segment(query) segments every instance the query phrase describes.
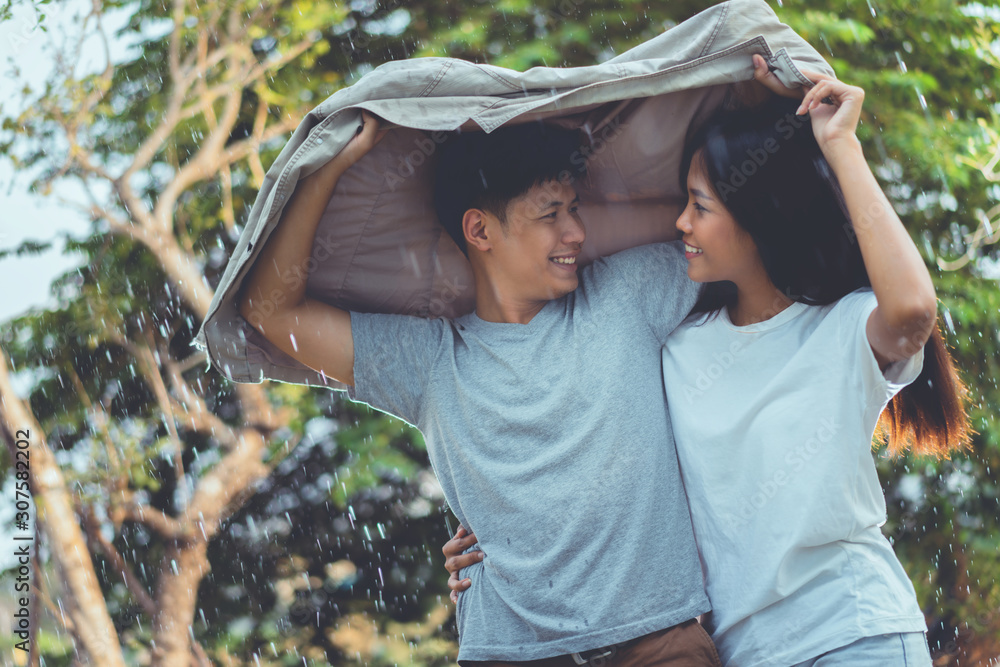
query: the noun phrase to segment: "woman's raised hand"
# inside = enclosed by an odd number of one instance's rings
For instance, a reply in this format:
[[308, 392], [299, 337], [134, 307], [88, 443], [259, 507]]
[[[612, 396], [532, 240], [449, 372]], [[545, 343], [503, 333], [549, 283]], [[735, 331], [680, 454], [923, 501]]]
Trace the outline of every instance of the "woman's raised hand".
[[442, 551], [446, 558], [445, 563], [445, 568], [450, 574], [448, 585], [451, 590], [450, 596], [453, 603], [457, 604], [459, 592], [468, 589], [471, 584], [471, 579], [459, 580], [459, 574], [460, 570], [482, 561], [485, 556], [483, 552], [479, 550], [463, 554], [465, 550], [477, 543], [476, 535], [467, 531], [464, 526], [460, 526], [454, 537], [445, 544]]
[[797, 112], [799, 116], [809, 113], [816, 138], [824, 153], [841, 142], [845, 145], [856, 143], [856, 130], [865, 93], [861, 88], [846, 84], [829, 75], [807, 70], [801, 72], [815, 84], [810, 88], [787, 88], [768, 68], [766, 60], [758, 53], [752, 57], [754, 68], [754, 79], [772, 92], [783, 97], [796, 98], [802, 97], [802, 102]]
[[800, 116], [809, 113], [814, 133], [820, 147], [829, 160], [829, 152], [845, 145], [855, 149], [858, 145], [856, 131], [865, 94], [862, 88], [850, 85], [826, 75], [811, 73], [810, 76], [816, 83], [805, 95], [797, 112]]

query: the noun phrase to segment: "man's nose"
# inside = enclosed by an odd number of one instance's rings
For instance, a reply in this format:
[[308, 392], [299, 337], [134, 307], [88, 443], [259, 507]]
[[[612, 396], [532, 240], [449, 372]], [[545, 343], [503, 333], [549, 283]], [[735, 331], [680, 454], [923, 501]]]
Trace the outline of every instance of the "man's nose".
[[573, 243], [582, 244], [586, 236], [586, 231], [583, 223], [577, 216], [569, 215], [567, 224], [564, 229], [563, 240], [566, 243]]

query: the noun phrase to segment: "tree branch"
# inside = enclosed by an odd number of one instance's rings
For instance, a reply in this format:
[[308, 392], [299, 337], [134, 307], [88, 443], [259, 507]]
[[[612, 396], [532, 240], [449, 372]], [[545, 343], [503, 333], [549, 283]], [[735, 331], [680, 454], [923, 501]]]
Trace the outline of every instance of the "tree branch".
[[136, 500], [134, 492], [127, 490], [122, 493], [123, 499], [122, 511], [125, 518], [148, 527], [166, 539], [183, 542], [189, 541], [195, 537], [195, 532], [192, 526], [186, 522], [171, 517], [162, 511], [149, 505], [143, 504]]
[[35, 417], [13, 390], [8, 373], [6, 355], [0, 349], [0, 421], [3, 425], [3, 431], [16, 437], [25, 432], [31, 444], [31, 458], [30, 477], [32, 494], [39, 498], [37, 520], [41, 522], [52, 545], [52, 555], [60, 571], [65, 587], [66, 607], [72, 618], [78, 650], [90, 661], [111, 667], [124, 667], [118, 636], [107, 609], [106, 602], [100, 589], [92, 560], [73, 508], [73, 504], [61, 471], [45, 440], [43, 432]]
[[103, 537], [99, 523], [90, 508], [86, 508], [78, 503], [77, 510], [83, 520], [82, 524], [91, 544], [95, 546], [111, 563], [112, 567], [121, 577], [123, 582], [131, 593], [146, 615], [152, 618], [156, 612], [156, 607], [155, 603], [132, 569], [114, 546]]
[[69, 378], [86, 410], [91, 413], [105, 446], [105, 451], [108, 459], [109, 471], [113, 474], [114, 486], [113, 492], [127, 487], [127, 478], [122, 474], [123, 468], [116, 449], [110, 434], [110, 430], [108, 426], [109, 421], [106, 410], [103, 404], [94, 404], [76, 370], [70, 362], [66, 366]]
[[183, 377], [181, 366], [175, 361], [168, 358], [165, 362], [166, 371], [172, 387], [178, 398], [178, 405], [184, 410], [185, 418], [193, 430], [210, 434], [226, 447], [229, 448], [236, 444], [236, 437], [231, 427], [209, 410], [202, 397], [192, 389]]
[[173, 463], [176, 480], [180, 488], [185, 489], [185, 474], [182, 461], [184, 446], [176, 427], [176, 420], [174, 412], [174, 406], [159, 368], [158, 357], [166, 356], [153, 352], [154, 341], [151, 332], [146, 330], [142, 333], [146, 338], [145, 344], [139, 345], [121, 336], [113, 336], [117, 343], [129, 352], [136, 360], [142, 373], [153, 392], [164, 418], [164, 422], [167, 428], [170, 440], [174, 447], [173, 457]]

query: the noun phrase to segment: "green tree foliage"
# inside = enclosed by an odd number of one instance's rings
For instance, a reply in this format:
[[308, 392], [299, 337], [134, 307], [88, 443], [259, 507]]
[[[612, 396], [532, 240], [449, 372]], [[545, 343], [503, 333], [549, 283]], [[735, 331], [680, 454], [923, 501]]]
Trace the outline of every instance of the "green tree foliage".
[[[197, 294], [177, 280], [162, 249], [122, 227], [161, 214], [168, 234], [210, 286], [217, 284], [263, 175], [299, 117], [323, 99], [387, 60], [424, 56], [453, 56], [520, 70], [535, 66], [585, 66], [623, 52], [712, 4], [690, 0], [656, 4], [632, 0], [354, 1], [174, 2], [140, 0], [127, 27], [114, 37], [139, 44], [127, 62], [82, 78], [64, 70], [43, 86], [31, 81], [24, 113], [4, 119], [0, 151], [20, 167], [40, 174], [33, 187], [41, 195], [68, 178], [91, 187], [95, 202], [84, 206], [93, 223], [90, 235], [71, 244], [84, 263], [57, 282], [58, 308], [29, 314], [5, 326], [2, 342], [16, 368], [31, 370], [31, 407], [60, 452], [84, 510], [92, 511], [147, 591], [157, 587], [156, 569], [172, 543], [115, 505], [122, 485], [168, 516], [178, 515], [197, 481], [222, 462], [226, 444], [218, 432], [171, 422], [141, 359], [166, 372], [170, 361], [212, 414], [231, 427], [253, 419], [237, 390], [201, 363], [186, 364], [200, 316]], [[1000, 194], [990, 160], [1000, 147], [996, 11], [942, 0], [786, 0], [774, 10], [831, 61], [840, 77], [867, 90], [861, 137], [867, 156], [933, 270], [942, 304], [944, 330], [970, 389], [975, 437], [971, 449], [948, 460], [880, 460], [890, 513], [886, 529], [917, 590], [941, 664], [971, 664], [1000, 652], [1000, 491], [995, 480], [1000, 461], [999, 411], [1000, 297], [996, 284]], [[226, 664], [442, 665], [454, 658], [455, 644], [439, 550], [448, 533], [419, 433], [324, 391], [282, 385], [268, 387], [268, 403], [279, 417], [266, 429], [268, 478], [235, 503], [207, 552], [212, 571], [201, 582], [193, 633], [211, 659]], [[102, 553], [96, 570], [132, 661], [147, 661], [153, 632], [137, 600]], [[201, 80], [177, 103], [174, 48], [201, 67]], [[212, 141], [235, 157], [193, 175], [185, 170]], [[146, 151], [150, 158], [123, 178], [119, 167]], [[232, 36], [230, 51], [214, 51], [223, 33]], [[240, 86], [239, 100], [226, 94]]]

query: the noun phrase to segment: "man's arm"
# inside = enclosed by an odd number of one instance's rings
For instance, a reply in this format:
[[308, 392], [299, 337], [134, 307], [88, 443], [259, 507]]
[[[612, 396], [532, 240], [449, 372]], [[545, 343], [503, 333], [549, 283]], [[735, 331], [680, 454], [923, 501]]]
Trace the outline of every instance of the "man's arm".
[[354, 348], [350, 313], [306, 296], [305, 272], [318, 224], [341, 175], [375, 146], [384, 134], [374, 116], [363, 111], [360, 131], [335, 158], [313, 174], [300, 180], [276, 228], [270, 236], [246, 279], [238, 300], [240, 314], [273, 344], [301, 363], [336, 380], [353, 385]]

